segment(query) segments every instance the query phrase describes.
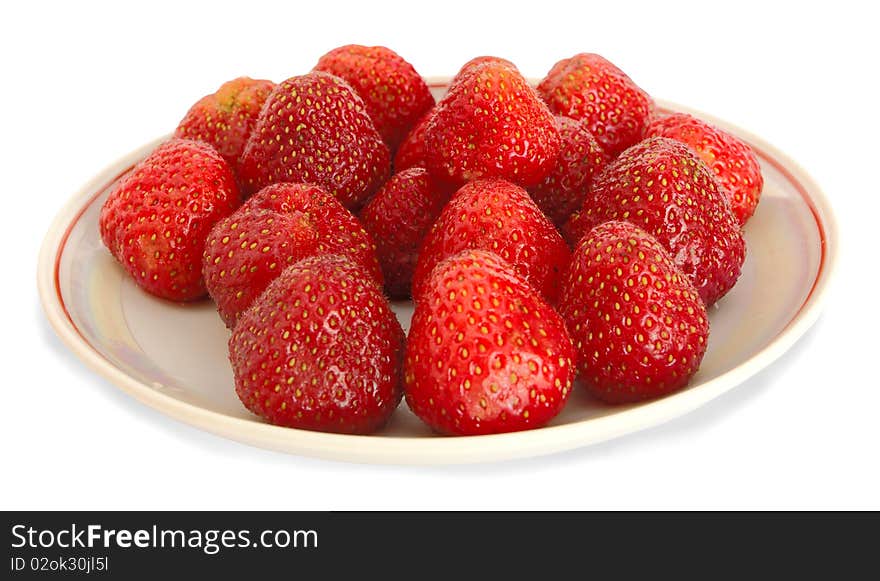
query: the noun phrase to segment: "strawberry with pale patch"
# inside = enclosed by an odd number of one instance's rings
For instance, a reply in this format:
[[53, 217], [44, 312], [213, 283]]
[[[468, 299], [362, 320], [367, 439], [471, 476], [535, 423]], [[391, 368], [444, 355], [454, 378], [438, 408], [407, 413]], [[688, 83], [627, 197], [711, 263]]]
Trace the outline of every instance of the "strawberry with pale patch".
[[668, 137], [682, 142], [690, 146], [713, 171], [728, 195], [731, 208], [740, 225], [744, 225], [753, 214], [759, 201], [763, 186], [763, 177], [758, 159], [750, 146], [735, 136], [707, 122], [685, 113], [675, 113], [656, 118], [648, 128], [648, 135]]
[[102, 206], [99, 221], [100, 234], [104, 244], [138, 285], [151, 294], [174, 301], [190, 301], [204, 297], [207, 289], [201, 274], [201, 260], [207, 235], [214, 223], [232, 213], [240, 203], [239, 192], [231, 169], [222, 156], [207, 143], [175, 138], [162, 144], [140, 162], [115, 185]]
[[706, 309], [695, 288], [676, 266], [664, 247], [652, 236], [631, 223], [612, 221], [598, 225], [579, 243], [564, 281], [559, 311], [565, 320], [577, 353], [581, 380], [593, 396], [610, 403], [626, 403], [656, 398], [683, 388], [698, 370], [707, 346], [709, 327]]
[[318, 254], [340, 254], [359, 266], [381, 287], [382, 278], [375, 252], [375, 244], [358, 220], [335, 199], [319, 187], [306, 184], [279, 183], [268, 186], [252, 197], [230, 216], [218, 222], [211, 231], [205, 245], [203, 272], [207, 288], [227, 326], [233, 329], [238, 318], [285, 268], [306, 257]]
[[570, 251], [556, 228], [521, 187], [501, 179], [487, 179], [470, 182], [457, 191], [446, 205], [424, 240], [413, 277], [412, 292], [414, 299], [418, 301], [433, 268], [442, 260], [467, 249], [481, 249], [493, 252], [509, 263], [516, 272], [553, 304], [558, 297], [560, 278], [570, 260]]
[[414, 125], [434, 104], [434, 99], [427, 84], [411, 64], [389, 48], [382, 46], [345, 45], [332, 50], [321, 57], [314, 70], [333, 74], [347, 81], [363, 99], [367, 111], [389, 148], [394, 151]]
[[412, 275], [418, 258], [419, 249], [423, 239], [442, 210], [449, 196], [436, 185], [424, 168], [414, 167], [395, 174], [370, 201], [359, 216], [364, 227], [371, 235], [377, 246], [377, 255], [382, 268], [386, 290], [391, 297], [402, 298], [410, 296]]
[[572, 214], [582, 206], [583, 199], [595, 175], [611, 160], [589, 130], [586, 121], [557, 116], [556, 121], [562, 143], [560, 153], [550, 174], [539, 184], [528, 191], [542, 211], [558, 226], [562, 226]]
[[266, 99], [276, 85], [270, 80], [257, 80], [247, 77], [240, 77], [222, 84], [217, 91], [202, 98], [191, 107], [176, 128], [175, 136], [206, 142], [214, 147], [227, 161], [235, 171], [247, 140], [256, 123], [257, 118]]
[[322, 187], [335, 196], [350, 210], [358, 210], [379, 187], [390, 173], [390, 153], [366, 111], [363, 101], [346, 81], [328, 73], [314, 72], [291, 78], [278, 85], [268, 98], [244, 149], [238, 171], [243, 188], [251, 194], [270, 184], [281, 182], [312, 183]]
[[630, 148], [613, 161], [595, 178], [582, 208], [565, 227], [574, 244], [588, 230], [604, 221], [621, 220], [632, 222], [654, 236], [667, 249], [675, 263], [691, 281], [707, 305], [713, 304], [732, 288], [740, 275], [746, 249], [741, 230], [730, 208], [726, 193], [712, 172], [691, 148], [680, 142], [662, 137], [651, 137]]
[[559, 134], [552, 114], [517, 69], [496, 59], [480, 63], [463, 72], [436, 106], [425, 130], [426, 166], [435, 177], [456, 185], [480, 178], [502, 178], [527, 187], [539, 183], [551, 170], [561, 147]]
[[645, 135], [654, 106], [652, 98], [620, 69], [602, 56], [591, 53], [580, 53], [556, 63], [537, 87], [538, 92], [554, 114], [586, 120], [589, 129], [599, 142], [605, 151], [614, 156], [641, 140]]
[[386, 299], [369, 274], [343, 257], [332, 255], [320, 255], [304, 259], [287, 268], [241, 317], [229, 340], [229, 355], [234, 374], [236, 392], [247, 409], [273, 424], [296, 428], [329, 432], [365, 434], [376, 431], [386, 423], [402, 397], [400, 372], [405, 336]]
[[476, 435], [524, 430], [544, 426], [561, 411], [570, 393], [575, 373], [573, 365], [574, 351], [562, 319], [508, 264], [492, 253], [480, 250], [469, 250], [445, 259], [432, 272], [422, 299], [416, 306], [407, 343], [404, 371], [404, 388], [407, 403], [414, 413], [441, 434]]

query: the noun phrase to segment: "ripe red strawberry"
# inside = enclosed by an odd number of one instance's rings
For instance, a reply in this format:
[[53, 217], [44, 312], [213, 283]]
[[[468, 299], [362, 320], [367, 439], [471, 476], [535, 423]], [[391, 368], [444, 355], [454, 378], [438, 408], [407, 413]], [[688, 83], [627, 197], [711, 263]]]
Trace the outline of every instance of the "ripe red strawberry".
[[360, 267], [381, 286], [382, 279], [372, 239], [355, 217], [336, 200], [319, 187], [305, 184], [278, 183], [268, 186], [252, 197], [230, 216], [218, 222], [211, 231], [205, 245], [203, 272], [208, 291], [216, 303], [221, 316], [229, 328], [234, 327], [238, 318], [285, 268], [305, 257], [317, 254], [339, 254]]
[[598, 225], [579, 243], [565, 278], [559, 312], [565, 320], [577, 353], [580, 376], [588, 390], [598, 398], [611, 403], [624, 403], [659, 397], [685, 386], [698, 368], [705, 352], [709, 330], [706, 309], [695, 288], [675, 265], [663, 246], [649, 234], [630, 223], [613, 221]]
[[603, 222], [611, 220], [624, 220], [636, 224], [654, 236], [669, 252], [676, 264], [691, 281], [707, 305], [711, 305], [729, 291], [738, 280], [745, 255], [745, 243], [737, 221], [731, 212], [725, 191], [718, 183], [713, 173], [689, 147], [680, 142], [662, 137], [651, 137], [627, 150], [604, 169], [594, 180], [581, 211], [566, 228], [571, 231], [582, 233]]
[[234, 372], [236, 392], [247, 409], [276, 425], [312, 430], [346, 433], [369, 433], [383, 426], [401, 399], [400, 370], [404, 340], [403, 332], [385, 297], [366, 272], [341, 256], [321, 255], [307, 258], [287, 268], [241, 317], [229, 341], [229, 356]]
[[414, 167], [394, 175], [370, 201], [360, 214], [361, 223], [377, 243], [377, 255], [383, 271], [386, 290], [391, 297], [402, 298], [409, 296], [413, 271], [415, 267], [421, 242], [439, 215], [448, 197], [433, 182], [425, 168]]
[[347, 45], [332, 50], [320, 58], [314, 70], [333, 74], [346, 80], [363, 99], [367, 111], [389, 148], [393, 151], [417, 122], [434, 104], [434, 99], [426, 83], [410, 63], [388, 48], [381, 46], [370, 47], [358, 45]]
[[463, 65], [458, 72], [449, 83], [449, 89], [458, 84], [458, 82], [467, 77], [473, 72], [483, 66], [488, 64], [494, 66], [504, 67], [514, 72], [518, 72], [517, 67], [509, 60], [493, 56], [478, 56], [470, 60]]
[[222, 156], [206, 143], [174, 138], [162, 144], [124, 176], [111, 191], [102, 208], [99, 223], [102, 240], [111, 253], [142, 288], [157, 296], [176, 301], [187, 301], [204, 297], [206, 290], [201, 274], [201, 259], [207, 234], [215, 222], [230, 214], [241, 202], [232, 171]]
[[644, 138], [654, 104], [650, 96], [633, 82], [623, 71], [598, 54], [581, 53], [557, 62], [538, 86], [537, 90], [554, 114], [587, 120], [589, 129], [607, 152], [614, 156]]
[[585, 121], [558, 116], [556, 120], [562, 143], [560, 153], [550, 174], [539, 184], [530, 190], [530, 194], [542, 211], [558, 226], [563, 225], [570, 216], [582, 206], [583, 199], [593, 178], [609, 161], [609, 157], [604, 151], [590, 132]]
[[527, 187], [539, 183], [551, 170], [560, 148], [560, 138], [552, 114], [516, 68], [495, 59], [473, 66], [462, 74], [436, 106], [425, 131], [426, 164], [433, 175], [457, 185], [479, 178], [502, 178]]
[[752, 216], [758, 203], [763, 186], [763, 178], [758, 160], [753, 150], [745, 143], [736, 137], [704, 121], [685, 113], [676, 113], [656, 118], [648, 128], [648, 135], [672, 138], [689, 145], [714, 172], [719, 182], [727, 192], [732, 210], [741, 226]]
[[[417, 123], [399, 146], [394, 159], [394, 169], [398, 172], [411, 167], [427, 167], [425, 148], [425, 134], [429, 119], [435, 108], [431, 108]], [[467, 62], [450, 82], [448, 88], [452, 87], [462, 78], [469, 75], [473, 70], [487, 63], [499, 64], [508, 67], [513, 71], [517, 71], [515, 65], [506, 59], [490, 56], [480, 56]]]
[[271, 80], [255, 80], [248, 77], [241, 77], [224, 83], [216, 92], [202, 98], [191, 107], [176, 129], [174, 136], [203, 141], [213, 146], [227, 161], [234, 170], [249, 137], [263, 104], [275, 85]]
[[558, 297], [560, 278], [570, 260], [570, 251], [556, 229], [523, 189], [506, 181], [494, 179], [470, 182], [455, 193], [445, 207], [424, 240], [413, 277], [412, 294], [418, 302], [431, 272], [440, 261], [466, 249], [483, 249], [493, 252], [512, 265], [515, 271], [553, 304]]
[[433, 108], [426, 113], [422, 117], [416, 124], [401, 143], [396, 152], [394, 159], [394, 171], [399, 172], [412, 167], [426, 167], [425, 154], [425, 132], [429, 119], [433, 112]]
[[363, 101], [345, 81], [328, 73], [315, 72], [288, 79], [275, 88], [267, 100], [245, 147], [239, 168], [239, 176], [248, 195], [272, 183], [283, 182], [312, 183], [321, 186], [334, 195], [349, 209], [356, 210], [380, 187], [390, 170], [390, 154], [365, 110]]
[[523, 430], [542, 426], [559, 413], [568, 397], [575, 374], [573, 367], [574, 352], [562, 319], [531, 287], [516, 275], [508, 264], [490, 252], [472, 249], [450, 257], [437, 266], [427, 283], [423, 300], [417, 303], [407, 344], [404, 368], [404, 387], [407, 403], [414, 413], [437, 431], [450, 434], [473, 435]]

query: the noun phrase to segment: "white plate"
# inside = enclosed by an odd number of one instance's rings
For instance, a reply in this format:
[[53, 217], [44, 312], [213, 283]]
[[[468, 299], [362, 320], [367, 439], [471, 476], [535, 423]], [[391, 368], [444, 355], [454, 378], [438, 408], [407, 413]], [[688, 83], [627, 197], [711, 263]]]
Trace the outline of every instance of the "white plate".
[[[826, 199], [808, 175], [782, 153], [756, 137], [722, 121], [692, 110], [750, 143], [758, 153], [765, 179], [763, 196], [755, 214], [744, 229], [749, 251], [739, 284], [710, 311], [711, 331], [708, 349], [701, 368], [687, 389], [654, 402], [618, 407], [600, 405], [577, 388], [562, 414], [547, 427], [526, 432], [472, 437], [445, 437], [434, 435], [402, 404], [381, 434], [355, 437], [270, 426], [248, 412], [236, 398], [226, 348], [228, 333], [210, 302], [182, 306], [148, 296], [137, 288], [101, 245], [97, 223], [100, 208], [109, 188], [118, 177], [155, 147], [160, 140], [144, 145], [101, 172], [66, 204], [50, 227], [39, 257], [38, 287], [48, 319], [66, 345], [92, 368], [136, 399], [176, 419], [226, 437], [257, 446], [291, 453], [349, 461], [418, 464], [461, 463], [528, 457], [587, 445], [653, 426], [690, 411], [729, 390], [773, 362], [795, 342], [817, 318], [835, 262], [837, 242], [834, 220]], [[397, 302], [394, 308], [406, 329], [411, 315], [411, 305]], [[688, 110], [677, 105], [663, 104], [668, 109]], [[432, 83], [436, 91], [443, 91], [443, 83]]]

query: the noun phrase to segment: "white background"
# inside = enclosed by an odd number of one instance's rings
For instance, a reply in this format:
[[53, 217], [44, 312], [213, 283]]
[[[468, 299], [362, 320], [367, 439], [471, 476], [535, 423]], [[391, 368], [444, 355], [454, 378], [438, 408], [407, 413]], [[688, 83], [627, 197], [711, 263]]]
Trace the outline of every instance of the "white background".
[[[3, 209], [0, 219], [3, 378], [0, 382], [0, 428], [2, 432], [2, 509], [212, 509], [775, 508], [880, 508], [878, 453], [880, 414], [877, 296], [878, 136], [877, 21], [853, 2], [778, 5], [768, 2], [694, 3], [604, 3], [442, 2], [423, 9], [416, 1], [396, 6], [363, 1], [345, 7], [338, 1], [270, 4], [241, 0], [231, 3], [146, 2], [127, 5], [4, 3], [0, 17], [2, 66], [0, 157]], [[350, 43], [389, 45], [427, 75], [453, 74], [469, 57], [491, 53], [514, 60], [527, 76], [542, 77], [555, 61], [579, 51], [601, 52], [655, 96], [707, 111], [757, 133], [792, 156], [815, 177], [831, 199], [842, 229], [841, 263], [827, 308], [817, 325], [775, 365], [708, 406], [668, 424], [604, 444], [532, 460], [441, 468], [354, 465], [283, 455], [234, 443], [175, 422], [135, 402], [84, 367], [54, 336], [39, 307], [34, 279], [38, 247], [54, 214], [77, 188], [112, 160], [172, 129], [194, 100], [239, 74], [280, 80], [306, 71], [330, 47]]]

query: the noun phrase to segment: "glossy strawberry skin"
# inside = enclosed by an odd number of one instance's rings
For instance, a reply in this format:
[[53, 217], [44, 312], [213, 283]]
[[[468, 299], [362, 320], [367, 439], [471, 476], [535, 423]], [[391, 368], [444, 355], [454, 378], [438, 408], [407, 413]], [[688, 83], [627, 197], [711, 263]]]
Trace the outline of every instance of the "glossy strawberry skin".
[[744, 225], [753, 214], [758, 203], [763, 186], [763, 178], [758, 160], [750, 146], [736, 137], [702, 120], [685, 113], [675, 113], [656, 117], [648, 128], [648, 135], [668, 137], [682, 142], [690, 146], [713, 171], [719, 182], [727, 192], [731, 208], [740, 225]]
[[345, 45], [332, 50], [321, 57], [314, 70], [333, 74], [347, 81], [363, 99], [367, 112], [390, 149], [394, 151], [403, 139], [416, 123], [434, 104], [434, 99], [428, 86], [412, 65], [392, 50], [382, 46]]
[[528, 191], [542, 211], [558, 226], [563, 225], [571, 215], [582, 206], [583, 199], [595, 175], [611, 160], [589, 130], [586, 121], [557, 116], [556, 121], [561, 139], [560, 153], [550, 174], [539, 184]]
[[138, 285], [151, 294], [174, 301], [189, 301], [201, 298], [207, 293], [201, 274], [201, 259], [207, 235], [214, 223], [233, 212], [240, 202], [240, 195], [229, 165], [210, 145], [196, 141], [174, 138], [162, 144], [137, 165], [116, 184], [103, 205], [99, 220], [102, 241]]
[[680, 142], [662, 137], [651, 137], [627, 150], [605, 168], [595, 179], [584, 201], [583, 209], [565, 226], [571, 238], [577, 239], [594, 226], [609, 220], [624, 220], [634, 223], [655, 237], [668, 251], [676, 264], [691, 281], [707, 305], [713, 304], [732, 288], [740, 275], [745, 256], [745, 242], [738, 224], [730, 209], [726, 193], [717, 181], [713, 173], [689, 147]]
[[365, 110], [364, 102], [344, 80], [324, 72], [313, 72], [306, 75], [290, 78], [278, 85], [268, 98], [245, 147], [237, 173], [248, 196], [269, 184], [281, 182], [313, 183], [326, 189], [352, 211], [357, 211], [381, 185], [390, 172], [390, 153]]
[[508, 264], [493, 254], [482, 250], [461, 252], [441, 262], [432, 273], [423, 298], [416, 306], [408, 339], [404, 368], [404, 387], [407, 403], [414, 413], [437, 431], [448, 434], [475, 435], [515, 431], [541, 427], [557, 415], [566, 401], [574, 379], [573, 348], [562, 320], [529, 285], [516, 275]]
[[333, 255], [318, 255], [297, 262], [282, 273], [241, 317], [229, 340], [229, 354], [233, 369], [237, 394], [247, 409], [273, 424], [315, 431], [363, 434], [373, 432], [385, 424], [402, 397], [400, 376], [404, 339], [403, 332], [386, 299], [367, 273], [346, 259]]
[[462, 74], [436, 106], [425, 130], [426, 165], [435, 177], [459, 186], [469, 181], [484, 178], [501, 178], [527, 187], [539, 183], [551, 170], [560, 148], [560, 139], [552, 114], [517, 69], [503, 63], [488, 61], [475, 66]]
[[399, 172], [414, 167], [427, 167], [425, 159], [425, 133], [429, 119], [433, 112], [433, 108], [426, 113], [422, 117], [407, 135], [398, 148], [395, 154], [394, 161], [394, 171]]
[[412, 292], [417, 302], [432, 270], [442, 260], [466, 249], [481, 249], [493, 252], [509, 263], [519, 275], [527, 281], [552, 304], [558, 299], [559, 281], [570, 259], [570, 251], [554, 226], [533, 202], [524, 189], [503, 180], [491, 179], [471, 182], [457, 191], [446, 205], [424, 240], [413, 277]]
[[580, 242], [564, 280], [559, 312], [565, 320], [578, 355], [578, 365], [584, 385], [595, 396], [609, 403], [627, 403], [659, 397], [683, 388], [698, 369], [707, 345], [709, 330], [706, 309], [695, 288], [674, 264], [663, 246], [647, 233], [630, 223], [612, 221], [598, 225]]
[[491, 56], [479, 56], [471, 59], [464, 64], [456, 75], [451, 80], [449, 84], [450, 89], [458, 84], [459, 82], [468, 77], [475, 71], [486, 65], [493, 67], [498, 67], [505, 68], [513, 72], [518, 72], [518, 68], [510, 61], [501, 57]]
[[633, 82], [624, 72], [600, 55], [589, 53], [581, 53], [556, 63], [537, 87], [538, 92], [554, 114], [587, 121], [589, 129], [606, 152], [614, 156], [641, 140], [645, 135], [654, 104], [650, 96]]
[[379, 264], [375, 252], [375, 243], [357, 218], [343, 207], [336, 199], [321, 188], [307, 184], [279, 184], [268, 187], [265, 192], [260, 192], [250, 204], [255, 209], [286, 213], [303, 212], [312, 222], [317, 233], [319, 253], [341, 255], [362, 269], [381, 288], [383, 281]]
[[203, 273], [209, 293], [217, 305], [219, 313], [228, 327], [233, 328], [239, 316], [285, 268], [302, 259], [317, 254], [340, 254], [361, 267], [381, 286], [382, 279], [372, 239], [356, 218], [335, 199], [320, 188], [312, 185], [279, 183], [268, 186], [249, 199], [230, 216], [218, 222], [211, 231], [206, 241], [203, 263]]
[[362, 224], [376, 242], [377, 253], [385, 281], [386, 292], [393, 298], [404, 298], [410, 296], [411, 282], [422, 241], [441, 211], [449, 196], [436, 186], [425, 168], [414, 167], [395, 174], [370, 201], [360, 214]]
[[211, 145], [225, 158], [232, 168], [236, 168], [247, 140], [255, 124], [264, 102], [276, 85], [271, 81], [252, 79], [248, 77], [241, 77], [224, 83], [216, 92], [199, 99], [189, 110], [176, 128], [175, 136], [205, 142]]

